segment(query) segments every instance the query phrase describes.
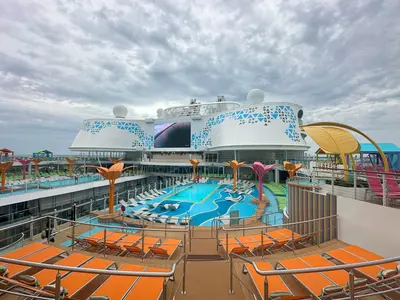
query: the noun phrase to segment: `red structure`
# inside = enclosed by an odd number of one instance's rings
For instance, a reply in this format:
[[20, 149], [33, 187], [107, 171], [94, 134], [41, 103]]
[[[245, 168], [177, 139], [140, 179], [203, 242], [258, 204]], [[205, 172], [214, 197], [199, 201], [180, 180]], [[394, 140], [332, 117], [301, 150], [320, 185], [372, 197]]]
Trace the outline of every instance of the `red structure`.
[[16, 159], [16, 161], [20, 163], [22, 166], [22, 178], [23, 180], [26, 179], [26, 168], [32, 161], [32, 159], [30, 158], [26, 159]]
[[0, 149], [0, 157], [4, 155], [6, 157], [10, 156], [9, 155], [13, 156], [14, 155], [14, 151], [11, 150], [7, 148], [4, 148]]

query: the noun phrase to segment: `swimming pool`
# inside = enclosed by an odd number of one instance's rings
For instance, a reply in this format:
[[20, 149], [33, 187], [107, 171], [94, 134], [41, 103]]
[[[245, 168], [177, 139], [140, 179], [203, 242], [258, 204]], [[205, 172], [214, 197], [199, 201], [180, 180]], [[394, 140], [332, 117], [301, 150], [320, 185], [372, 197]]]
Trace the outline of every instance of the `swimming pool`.
[[[219, 185], [214, 182], [207, 184], [192, 184], [184, 186], [180, 186], [169, 189], [167, 194], [155, 198], [135, 207], [129, 206], [126, 210], [126, 214], [131, 214], [138, 210], [145, 208], [150, 208], [149, 204], [154, 205], [156, 203], [157, 207], [149, 210], [150, 213], [158, 214], [161, 217], [173, 217], [178, 219], [191, 217], [191, 225], [198, 226], [211, 226], [213, 218], [229, 216], [231, 211], [235, 210], [239, 211], [239, 217], [244, 218], [253, 216], [258, 206], [253, 202], [253, 198], [257, 197], [258, 192], [255, 187], [251, 188], [251, 193], [242, 195], [243, 199], [239, 202], [234, 202], [225, 199], [228, 197], [235, 197], [240, 196], [236, 193], [230, 193], [224, 190], [228, 185]], [[163, 206], [167, 204], [180, 204], [177, 210], [168, 210]], [[269, 211], [278, 211], [277, 204], [275, 201], [275, 206], [269, 206]], [[275, 218], [272, 218], [268, 224], [273, 224]]]
[[200, 183], [198, 184], [192, 184], [188, 186], [186, 186], [182, 189], [177, 191], [176, 193], [171, 195], [166, 199], [171, 200], [189, 202], [195, 203], [199, 202], [204, 201], [206, 197], [210, 196], [213, 192], [217, 190], [219, 186], [218, 184], [204, 184]]

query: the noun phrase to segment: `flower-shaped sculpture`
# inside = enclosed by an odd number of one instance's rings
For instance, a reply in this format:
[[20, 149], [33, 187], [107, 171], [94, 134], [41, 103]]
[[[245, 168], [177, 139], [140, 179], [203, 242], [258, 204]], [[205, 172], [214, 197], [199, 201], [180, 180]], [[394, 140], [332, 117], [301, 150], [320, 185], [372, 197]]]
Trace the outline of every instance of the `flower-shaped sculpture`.
[[101, 176], [102, 176], [106, 179], [109, 180], [109, 213], [113, 213], [114, 211], [114, 188], [115, 182], [121, 175], [126, 169], [132, 168], [135, 166], [129, 166], [131, 167], [124, 168], [124, 164], [123, 162], [119, 162], [117, 163], [112, 165], [110, 168], [94, 166], [87, 166], [90, 167], [95, 167]]
[[297, 171], [302, 168], [303, 165], [301, 164], [294, 164], [290, 162], [285, 161], [284, 164], [284, 169], [288, 172], [290, 180], [291, 179], [292, 179]]
[[79, 159], [75, 158], [65, 158], [65, 159], [69, 166], [69, 176], [72, 177], [73, 175], [73, 166], [77, 161]]
[[110, 157], [109, 160], [114, 164], [115, 164], [121, 161], [123, 158], [114, 158]]
[[275, 164], [265, 165], [264, 166], [261, 162], [255, 161], [252, 166], [248, 166], [253, 169], [253, 170], [256, 174], [258, 179], [259, 191], [259, 202], [263, 201], [262, 200], [263, 184], [263, 178], [274, 166], [275, 168]]
[[226, 163], [232, 168], [233, 176], [234, 180], [233, 189], [236, 189], [237, 177], [237, 172], [238, 168], [239, 168], [244, 165], [244, 162], [239, 162], [235, 160], [233, 160]]
[[1, 163], [0, 161], [0, 165], [1, 181], [1, 190], [3, 191], [5, 190], [6, 172], [11, 166], [12, 168], [13, 163], [12, 161], [10, 162], [5, 162]]
[[34, 174], [36, 178], [38, 174], [38, 166], [41, 161], [42, 160], [38, 158], [34, 158], [33, 160], [32, 158], [32, 161], [34, 165]]
[[26, 168], [32, 161], [32, 159], [30, 158], [26, 159], [16, 159], [17, 163], [18, 161], [22, 166], [22, 179], [25, 180], [26, 178]]
[[192, 164], [193, 168], [193, 181], [197, 180], [196, 179], [196, 175], [197, 167], [199, 165], [200, 161], [195, 159], [192, 159], [188, 161]]

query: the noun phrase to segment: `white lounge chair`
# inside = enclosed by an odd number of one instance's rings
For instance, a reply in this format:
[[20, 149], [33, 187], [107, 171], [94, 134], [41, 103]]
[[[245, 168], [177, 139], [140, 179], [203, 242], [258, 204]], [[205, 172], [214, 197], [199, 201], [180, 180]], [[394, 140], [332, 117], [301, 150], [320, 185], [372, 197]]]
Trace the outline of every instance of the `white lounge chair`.
[[143, 195], [144, 194], [139, 194], [137, 197], [138, 199], [142, 201], [149, 200], [151, 199], [147, 199], [149, 198]]
[[143, 193], [145, 196], [151, 199], [152, 199], [156, 198], [148, 192], [147, 191]]
[[161, 194], [166, 194], [167, 192], [163, 190], [159, 191], [161, 190], [155, 189], [155, 191]]
[[158, 196], [156, 197], [163, 195], [163, 194], [156, 191], [156, 189], [153, 189], [152, 192], [154, 194]]
[[160, 205], [160, 201], [159, 203], [149, 203], [148, 206], [153, 209], [158, 207]]
[[178, 204], [166, 204], [162, 206], [167, 210], [176, 210], [178, 209], [180, 205]]
[[[133, 199], [129, 199], [128, 202], [125, 202], [130, 206], [136, 207], [140, 205], [138, 202]], [[123, 202], [121, 201], [120, 201], [121, 203]]]
[[240, 202], [243, 198], [240, 196], [235, 198], [231, 197], [227, 197], [224, 199], [230, 201], [235, 202]]
[[149, 190], [148, 193], [153, 196], [156, 197], [160, 196], [152, 190]]

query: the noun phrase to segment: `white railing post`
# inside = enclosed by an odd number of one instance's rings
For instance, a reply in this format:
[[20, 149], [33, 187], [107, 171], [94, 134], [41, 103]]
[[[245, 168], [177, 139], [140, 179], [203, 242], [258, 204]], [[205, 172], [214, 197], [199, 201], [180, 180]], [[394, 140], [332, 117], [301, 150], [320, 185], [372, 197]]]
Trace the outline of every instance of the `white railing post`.
[[93, 199], [90, 199], [90, 211], [93, 211]]
[[354, 192], [354, 199], [357, 199], [357, 173], [353, 171], [353, 176]]
[[34, 218], [32, 215], [30, 218], [31, 222], [30, 223], [30, 240], [33, 240], [34, 232], [34, 228], [33, 224], [34, 224], [33, 222]]
[[332, 167], [331, 174], [331, 192], [333, 196], [334, 194], [334, 170]]
[[388, 206], [387, 199], [388, 190], [387, 189], [387, 182], [385, 174], [382, 174], [382, 180], [383, 184], [382, 182], [383, 188], [383, 206]]
[[355, 294], [354, 287], [354, 270], [352, 269], [350, 269], [349, 276], [349, 289], [350, 299], [353, 300], [354, 300], [354, 292]]
[[54, 230], [57, 231], [57, 227], [58, 227], [56, 216], [57, 218], [57, 209], [54, 209], [54, 213], [53, 226]]

